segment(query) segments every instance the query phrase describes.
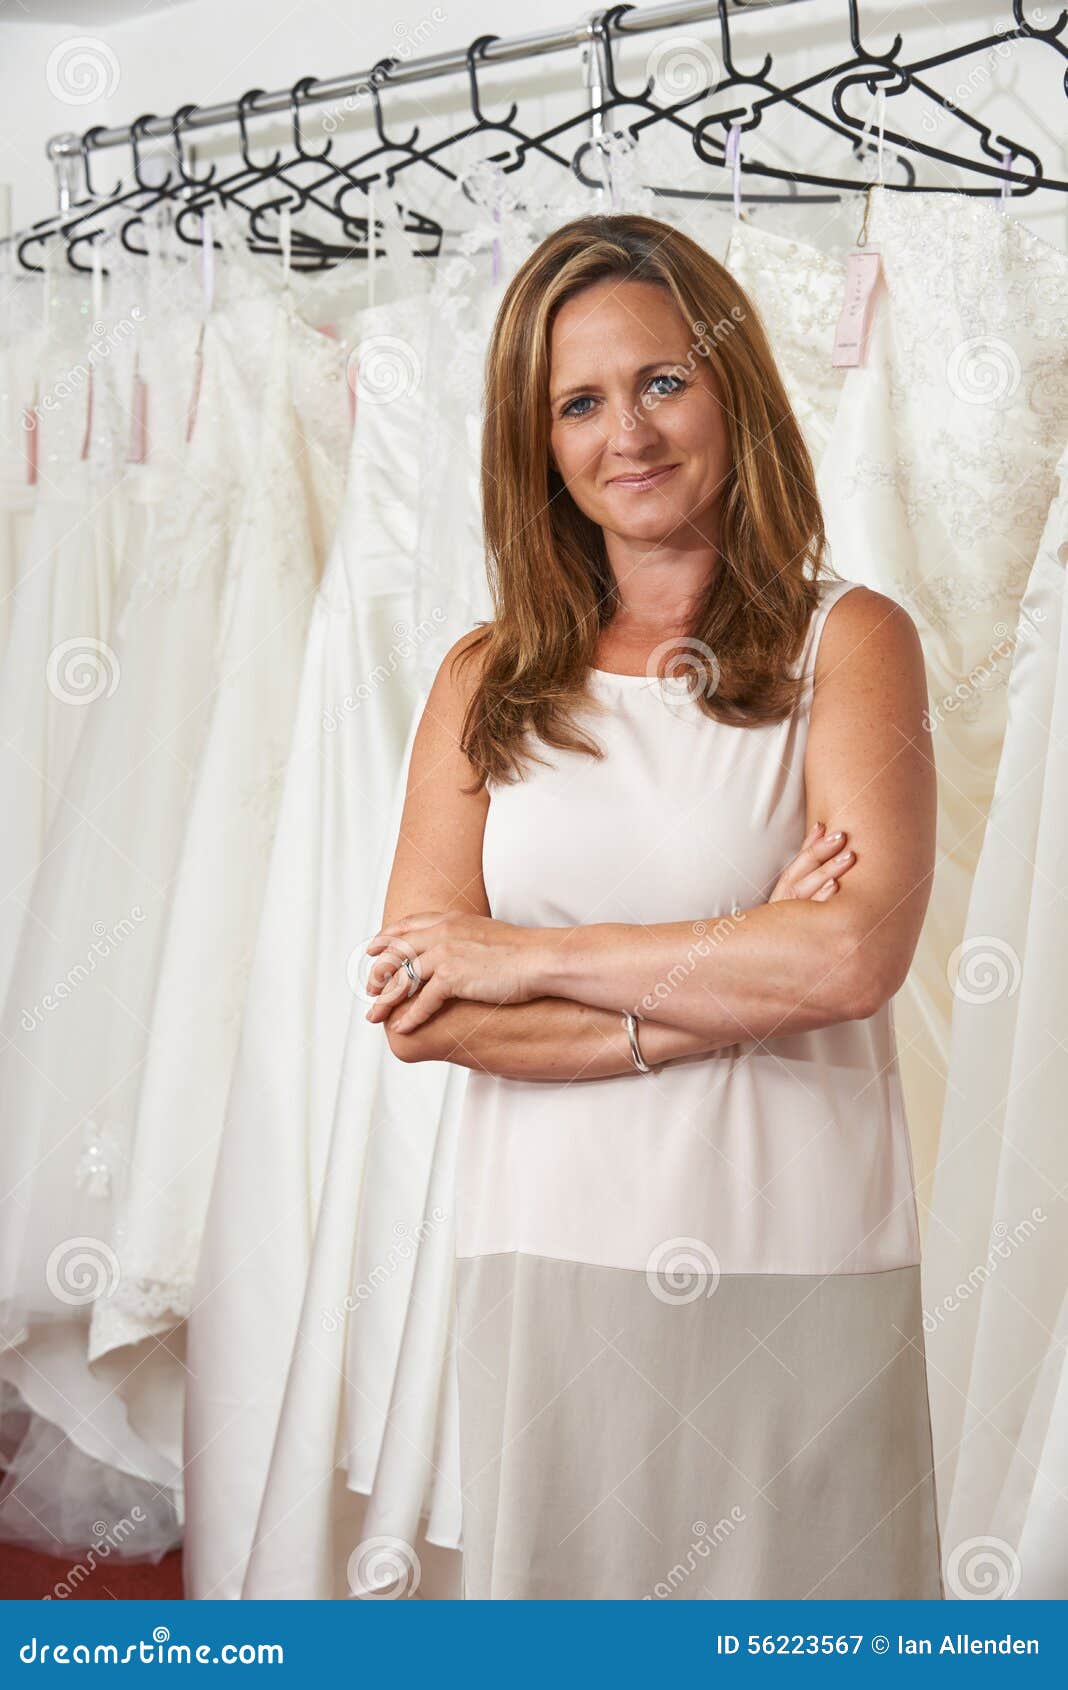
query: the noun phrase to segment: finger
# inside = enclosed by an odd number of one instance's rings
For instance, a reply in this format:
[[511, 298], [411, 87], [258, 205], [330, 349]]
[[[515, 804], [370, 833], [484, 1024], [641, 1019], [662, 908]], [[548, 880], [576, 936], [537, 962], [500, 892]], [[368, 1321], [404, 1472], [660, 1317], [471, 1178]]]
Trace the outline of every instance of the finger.
[[855, 865], [855, 854], [850, 850], [840, 853], [829, 862], [820, 866], [802, 877], [795, 883], [794, 894], [799, 899], [809, 898], [824, 885], [828, 877], [839, 878]]
[[837, 892], [838, 888], [837, 881], [833, 879], [826, 882], [813, 896], [811, 901], [827, 901]]
[[387, 983], [403, 960], [403, 952], [393, 944], [380, 951], [373, 959], [367, 977], [367, 988], [373, 990], [377, 990]]
[[412, 1032], [425, 1023], [447, 1000], [449, 995], [447, 990], [437, 985], [436, 981], [432, 980], [422, 987], [405, 1009], [391, 1025], [393, 1030], [408, 1033]]
[[392, 939], [401, 938], [409, 932], [418, 930], [442, 920], [447, 912], [440, 910], [429, 910], [410, 914], [384, 926], [367, 947], [368, 953], [381, 948]]
[[378, 955], [375, 959], [367, 977], [366, 988], [372, 995], [376, 995], [388, 985], [402, 965], [408, 946], [404, 952], [392, 946]]
[[400, 1003], [419, 989], [402, 965], [397, 970], [389, 984], [381, 991], [365, 1018], [372, 1021], [381, 1021]]

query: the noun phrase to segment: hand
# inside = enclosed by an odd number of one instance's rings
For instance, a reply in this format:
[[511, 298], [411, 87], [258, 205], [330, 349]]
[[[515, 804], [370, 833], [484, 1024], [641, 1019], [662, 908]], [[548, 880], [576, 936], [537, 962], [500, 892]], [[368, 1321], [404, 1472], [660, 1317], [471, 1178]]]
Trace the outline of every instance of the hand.
[[[490, 918], [456, 911], [428, 911], [406, 917], [384, 927], [367, 946], [367, 954], [377, 958], [368, 980], [368, 988], [377, 998], [365, 1018], [376, 1023], [385, 1019], [404, 998], [412, 999], [403, 1012], [389, 1022], [393, 1029], [409, 1033], [429, 1019], [448, 999], [468, 999], [491, 1005], [526, 1002], [541, 994], [537, 982], [536, 956], [542, 940], [538, 930], [516, 926]], [[403, 963], [409, 961], [419, 984], [413, 981]]]
[[817, 823], [806, 837], [799, 853], [783, 871], [768, 901], [773, 902], [791, 899], [826, 901], [836, 893], [839, 879], [855, 864], [855, 852], [845, 848], [846, 837], [844, 833], [827, 836], [822, 823]]

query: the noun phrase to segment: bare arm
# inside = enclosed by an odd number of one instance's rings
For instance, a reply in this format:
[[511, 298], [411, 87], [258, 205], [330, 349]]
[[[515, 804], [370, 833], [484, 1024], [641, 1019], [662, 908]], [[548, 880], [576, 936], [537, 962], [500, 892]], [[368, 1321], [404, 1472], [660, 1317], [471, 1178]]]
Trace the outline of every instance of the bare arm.
[[[479, 669], [477, 655], [460, 671], [453, 661], [473, 638], [468, 634], [447, 654], [431, 690], [412, 748], [405, 801], [384, 909], [383, 926], [410, 912], [436, 910], [490, 916], [482, 873], [482, 846], [488, 798], [484, 788], [475, 795], [464, 791], [474, 774], [460, 747], [460, 734], [468, 698]], [[453, 999], [414, 1033], [399, 1032], [393, 1024], [402, 1017], [407, 998], [383, 1021], [392, 1051], [403, 1061], [442, 1060], [508, 1077], [559, 1081], [635, 1072], [619, 1011], [580, 1004], [561, 994], [501, 1005]], [[708, 1039], [664, 1025], [642, 1038], [647, 1061], [660, 1062], [713, 1049]], [[395, 969], [404, 946], [383, 960], [382, 979]]]
[[[417, 956], [415, 946], [394, 938], [382, 955], [370, 988], [383, 994], [369, 1012], [369, 1019], [382, 1020], [393, 1052], [404, 1061], [442, 1060], [508, 1077], [553, 1080], [592, 1078], [635, 1071], [617, 1003], [605, 1007], [581, 1003], [561, 991], [552, 996], [529, 990], [510, 1002], [476, 990], [451, 998], [410, 1032], [402, 1029], [412, 994], [404, 975], [396, 972], [403, 956]], [[490, 922], [480, 863], [488, 795], [466, 793], [473, 774], [458, 744], [467, 698], [477, 676], [476, 659], [463, 670], [454, 669], [454, 659], [472, 637], [467, 635], [448, 654], [429, 697], [413, 748], [405, 804], [385, 906], [383, 928], [395, 930], [427, 911], [448, 912], [452, 919], [521, 938], [528, 949], [546, 934]], [[785, 869], [772, 898], [826, 900], [851, 865], [834, 860], [845, 842], [813, 829], [803, 851]], [[651, 1065], [713, 1053], [734, 1040], [651, 1020], [642, 1030], [642, 1052]]]
[[796, 900], [759, 906], [734, 923], [721, 925], [716, 942], [695, 954], [693, 923], [673, 923], [647, 928], [610, 924], [547, 931], [536, 978], [542, 988], [592, 1004], [650, 1004], [649, 1015], [718, 1041], [762, 1038], [867, 1017], [898, 990], [907, 973], [926, 911], [933, 869], [936, 798], [935, 773], [924, 716], [928, 698], [922, 650], [914, 624], [903, 610], [885, 596], [857, 587], [828, 613], [819, 650], [805, 769], [809, 816], [830, 814], [860, 844], [857, 866], [827, 908]]

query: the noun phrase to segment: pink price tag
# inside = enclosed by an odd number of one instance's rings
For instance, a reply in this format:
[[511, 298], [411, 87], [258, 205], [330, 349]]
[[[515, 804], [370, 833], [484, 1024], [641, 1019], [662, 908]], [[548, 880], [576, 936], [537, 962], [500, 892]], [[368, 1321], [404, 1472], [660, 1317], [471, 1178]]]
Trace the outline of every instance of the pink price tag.
[[866, 361], [868, 337], [873, 319], [881, 264], [879, 248], [866, 247], [852, 251], [846, 257], [845, 297], [836, 329], [832, 358], [833, 367], [856, 367]]

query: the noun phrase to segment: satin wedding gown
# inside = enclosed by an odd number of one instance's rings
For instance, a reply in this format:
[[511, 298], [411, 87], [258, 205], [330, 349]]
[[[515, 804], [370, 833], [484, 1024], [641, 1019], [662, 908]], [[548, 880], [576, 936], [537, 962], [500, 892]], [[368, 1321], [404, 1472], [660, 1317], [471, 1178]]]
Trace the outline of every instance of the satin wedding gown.
[[94, 1304], [91, 1355], [169, 1331], [188, 1315], [283, 778], [309, 615], [337, 515], [349, 428], [344, 343], [323, 336], [296, 318], [291, 301], [281, 299], [267, 348], [258, 451], [228, 575], [217, 640], [218, 668], [211, 718], [198, 764], [174, 880], [151, 1008], [151, 1030], [116, 1230], [121, 1239], [122, 1279], [114, 1295]]
[[[180, 463], [157, 466], [172, 483], [141, 531], [143, 550], [128, 556], [109, 635], [120, 683], [94, 701], [52, 823], [14, 971], [4, 1027], [9, 1040], [0, 1056], [8, 1129], [0, 1146], [0, 1182], [5, 1192], [0, 1295], [10, 1347], [0, 1354], [0, 1371], [41, 1418], [67, 1433], [67, 1447], [40, 1470], [22, 1463], [0, 1506], [6, 1530], [21, 1509], [61, 1516], [50, 1528], [64, 1545], [90, 1542], [93, 1501], [117, 1495], [113, 1473], [87, 1472], [91, 1461], [128, 1476], [123, 1495], [146, 1510], [133, 1553], [150, 1553], [175, 1542], [181, 1513], [181, 1347], [157, 1346], [147, 1365], [134, 1367], [116, 1350], [88, 1364], [89, 1330], [119, 1311], [141, 1313], [159, 1289], [125, 1257], [121, 1220], [134, 1146], [136, 1110], [159, 949], [188, 806], [190, 772], [196, 768], [209, 721], [216, 666], [215, 634], [222, 614], [233, 550], [254, 481], [263, 381], [277, 320], [274, 298], [239, 287], [240, 309], [214, 312], [203, 321], [202, 364], [192, 437]], [[184, 343], [196, 348], [199, 320], [186, 316]], [[53, 1005], [29, 1025], [19, 1006]], [[181, 320], [167, 325], [183, 344]]]
[[949, 1545], [962, 1546], [955, 1578], [965, 1591], [1056, 1601], [1068, 1598], [1068, 1377], [1064, 1347], [1068, 1318], [1068, 1261], [1061, 1207], [1068, 1178], [1068, 1145], [1063, 1128], [1068, 1071], [1063, 1009], [1068, 997], [1068, 935], [1064, 891], [1068, 878], [1068, 599], [1068, 445], [1058, 464], [1059, 484], [1014, 627], [1004, 746], [957, 966], [950, 1064], [925, 1270], [928, 1342], [932, 1363], [932, 1406]]
[[[294, 1345], [304, 1322], [317, 1349], [332, 1354], [330, 1311], [348, 1295], [352, 1217], [359, 1202], [359, 1163], [343, 1177], [327, 1176], [327, 1152], [344, 1040], [358, 983], [358, 944], [371, 918], [367, 900], [385, 844], [414, 700], [414, 651], [421, 633], [412, 622], [412, 555], [416, 540], [417, 468], [424, 411], [425, 302], [419, 294], [360, 312], [353, 331], [362, 377], [357, 379], [355, 427], [337, 532], [311, 615], [291, 749], [189, 1325], [189, 1360], [196, 1383], [187, 1402], [188, 1508], [185, 1571], [187, 1590], [196, 1597], [238, 1596], [270, 1465]], [[350, 1233], [341, 1254], [346, 1276], [314, 1289], [308, 1275], [319, 1207], [327, 1195], [348, 1214]], [[333, 1452], [337, 1428], [322, 1426], [313, 1407], [299, 1445]], [[363, 1123], [356, 1118], [348, 1135], [354, 1155], [363, 1141]]]

